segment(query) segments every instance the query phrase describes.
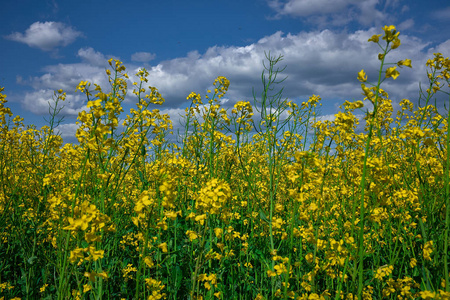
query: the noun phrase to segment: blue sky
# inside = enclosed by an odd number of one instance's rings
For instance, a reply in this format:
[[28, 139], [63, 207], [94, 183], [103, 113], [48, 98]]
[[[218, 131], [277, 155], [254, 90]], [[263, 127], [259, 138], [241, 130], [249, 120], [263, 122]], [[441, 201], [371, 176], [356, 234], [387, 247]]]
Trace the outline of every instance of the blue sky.
[[[282, 75], [289, 76], [284, 83], [284, 96], [300, 104], [313, 94], [322, 96], [322, 118], [332, 120], [343, 102], [362, 99], [360, 84], [356, 78], [359, 71], [364, 68], [371, 82], [376, 82], [379, 63], [376, 56], [380, 50], [376, 44], [366, 42], [371, 35], [381, 33], [383, 25], [395, 25], [400, 32], [401, 46], [387, 57], [390, 62], [408, 58], [412, 60], [413, 68], [402, 68], [398, 80], [388, 79], [382, 86], [389, 94], [395, 109], [404, 97], [417, 104], [420, 83], [427, 85], [425, 62], [437, 51], [448, 57], [450, 52], [450, 10], [450, 2], [443, 0], [416, 1], [396, 0], [282, 0], [174, 1], [115, 0], [103, 1], [17, 0], [3, 1], [0, 13], [0, 86], [5, 87], [9, 106], [14, 114], [23, 117], [25, 124], [34, 124], [39, 128], [46, 124], [44, 117], [48, 118], [48, 101], [52, 101], [53, 91], [62, 88], [68, 95], [61, 114], [66, 119], [58, 128], [65, 142], [75, 142], [76, 118], [79, 112], [86, 108], [87, 99], [74, 89], [82, 79], [99, 84], [106, 90], [108, 85], [105, 69], [109, 58], [119, 58], [132, 76], [142, 66], [149, 71], [149, 85], [157, 87], [167, 102], [158, 109], [171, 116], [175, 131], [180, 128], [179, 116], [187, 105], [186, 97], [192, 92], [204, 94], [218, 76], [226, 76], [231, 82], [223, 107], [228, 108], [238, 101], [253, 101], [252, 88], [259, 94], [261, 90], [261, 74], [266, 52], [285, 56], [279, 67], [287, 66]], [[126, 113], [135, 106], [136, 99], [131, 92], [132, 82], [124, 108]], [[438, 106], [443, 107], [444, 97], [438, 97]]]

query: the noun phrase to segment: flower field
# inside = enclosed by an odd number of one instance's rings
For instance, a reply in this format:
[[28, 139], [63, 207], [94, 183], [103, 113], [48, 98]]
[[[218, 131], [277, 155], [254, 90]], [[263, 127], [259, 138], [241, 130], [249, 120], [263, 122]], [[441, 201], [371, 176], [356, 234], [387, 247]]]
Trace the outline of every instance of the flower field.
[[[107, 71], [111, 86], [108, 91], [83, 80], [76, 89], [87, 96], [89, 110], [78, 115], [77, 145], [65, 144], [54, 131], [59, 123], [57, 115], [66, 96], [62, 90], [56, 91], [49, 124], [39, 130], [32, 126], [24, 126], [19, 116], [14, 116], [6, 105], [6, 95], [0, 95], [0, 299], [450, 299], [449, 265], [450, 193], [449, 116], [441, 116], [431, 102], [436, 93], [449, 93], [450, 60], [437, 53], [427, 63], [429, 82], [420, 107], [404, 98], [396, 115], [388, 95], [381, 87], [384, 80], [396, 80], [402, 67], [412, 67], [410, 59], [388, 64], [389, 53], [400, 46], [399, 32], [392, 26], [385, 26], [381, 34], [373, 36], [368, 40], [381, 46], [379, 78], [368, 78], [364, 70], [354, 75], [361, 83], [363, 99], [344, 103], [332, 122], [321, 120], [317, 115], [321, 98], [315, 94], [299, 105], [282, 97], [281, 92], [273, 92], [280, 70], [275, 67], [283, 57], [271, 57], [263, 75], [264, 90], [253, 106], [248, 102], [237, 102], [230, 112], [222, 108], [220, 100], [226, 93], [230, 83], [226, 77], [217, 77], [210, 95], [189, 94], [190, 106], [186, 110], [182, 146], [168, 142], [173, 127], [170, 118], [155, 108], [165, 100], [155, 87], [146, 87], [148, 71], [142, 69], [136, 74], [140, 80], [134, 83], [133, 92], [138, 99], [136, 109], [131, 109], [119, 131], [119, 116], [128, 90], [126, 69], [120, 61], [110, 59], [111, 69]], [[356, 111], [365, 108], [364, 129], [358, 133]], [[253, 121], [257, 112], [261, 121]]]

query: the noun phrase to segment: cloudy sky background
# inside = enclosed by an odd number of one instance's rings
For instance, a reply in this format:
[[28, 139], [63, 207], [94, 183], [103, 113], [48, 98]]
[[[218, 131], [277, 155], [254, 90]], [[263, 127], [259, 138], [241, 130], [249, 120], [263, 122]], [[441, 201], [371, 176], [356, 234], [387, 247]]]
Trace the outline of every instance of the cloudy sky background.
[[[417, 104], [420, 81], [425, 90], [428, 83], [425, 64], [434, 52], [441, 52], [447, 58], [450, 52], [450, 3], [442, 0], [418, 1], [392, 0], [301, 0], [155, 1], [134, 0], [125, 2], [116, 0], [103, 1], [11, 0], [3, 2], [0, 14], [0, 86], [5, 87], [9, 106], [14, 114], [23, 117], [25, 124], [34, 124], [39, 128], [46, 124], [44, 117], [48, 118], [48, 102], [52, 100], [53, 90], [62, 89], [68, 94], [60, 115], [66, 119], [58, 128], [65, 142], [75, 143], [76, 119], [79, 112], [86, 108], [87, 98], [74, 90], [81, 80], [99, 84], [106, 90], [109, 85], [105, 72], [108, 58], [120, 59], [126, 67], [131, 80], [139, 68], [144, 67], [149, 71], [148, 84], [157, 87], [167, 102], [158, 108], [171, 116], [175, 132], [180, 129], [179, 116], [189, 104], [185, 98], [192, 92], [200, 93], [203, 97], [218, 76], [226, 76], [231, 82], [223, 107], [230, 108], [238, 101], [249, 101], [253, 104], [252, 87], [258, 96], [262, 90], [261, 75], [266, 52], [285, 57], [278, 67], [287, 69], [279, 76], [288, 76], [283, 85], [283, 96], [300, 104], [313, 94], [322, 96], [322, 118], [332, 120], [345, 100], [362, 100], [360, 83], [356, 78], [359, 71], [364, 68], [370, 82], [376, 82], [380, 64], [376, 56], [380, 51], [378, 45], [366, 42], [373, 34], [381, 34], [383, 25], [395, 25], [400, 32], [401, 46], [389, 54], [387, 61], [396, 62], [402, 59], [411, 59], [413, 68], [401, 68], [397, 80], [388, 79], [381, 87], [389, 93], [396, 109], [401, 99], [406, 98]], [[134, 108], [137, 99], [131, 92], [132, 86], [130, 81], [130, 91], [124, 106], [125, 113]], [[445, 113], [443, 106], [447, 99], [442, 95], [436, 99], [441, 113]]]

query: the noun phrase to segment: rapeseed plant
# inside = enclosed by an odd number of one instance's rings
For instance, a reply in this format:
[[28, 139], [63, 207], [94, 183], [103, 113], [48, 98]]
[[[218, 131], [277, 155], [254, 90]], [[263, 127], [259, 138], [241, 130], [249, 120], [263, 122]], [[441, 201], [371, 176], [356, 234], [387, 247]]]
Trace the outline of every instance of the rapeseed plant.
[[[438, 52], [426, 63], [429, 85], [421, 94], [417, 108], [409, 99], [403, 99], [395, 117], [389, 94], [380, 87], [384, 80], [397, 80], [403, 67], [413, 67], [408, 58], [391, 64], [386, 62], [390, 52], [402, 46], [395, 26], [384, 26], [383, 32], [368, 39], [380, 46], [380, 67], [376, 84], [372, 84], [364, 69], [355, 75], [361, 83], [363, 99], [343, 103], [333, 121], [322, 121], [318, 118], [321, 96], [313, 95], [299, 105], [282, 97], [282, 90], [273, 93], [281, 69], [274, 68], [283, 58], [267, 55], [269, 64], [263, 73], [263, 91], [253, 107], [249, 102], [237, 101], [229, 114], [221, 102], [231, 83], [224, 77], [218, 77], [204, 97], [194, 91], [186, 98], [192, 102], [186, 110], [182, 148], [167, 142], [172, 129], [170, 118], [151, 106], [164, 104], [164, 99], [155, 87], [147, 86], [148, 71], [138, 70], [132, 90], [138, 105], [124, 118], [124, 132], [118, 132], [120, 112], [128, 90], [126, 68], [119, 60], [109, 60], [111, 69], [106, 71], [111, 87], [109, 91], [83, 80], [76, 89], [86, 95], [88, 110], [78, 115], [77, 145], [62, 145], [62, 139], [53, 132], [60, 122], [56, 117], [66, 96], [62, 89], [55, 92], [48, 125], [38, 130], [33, 126], [24, 127], [21, 117], [12, 115], [0, 88], [0, 256], [0, 299], [187, 299], [450, 299], [448, 238], [450, 226], [450, 147], [449, 116], [441, 116], [436, 107], [429, 103], [433, 96], [450, 88], [450, 60]], [[360, 121], [354, 113], [370, 104], [371, 108]], [[361, 121], [365, 122], [364, 132], [357, 134], [356, 129]], [[259, 125], [253, 120], [254, 112], [261, 114]], [[286, 111], [289, 118], [282, 120], [280, 115]], [[307, 140], [313, 141], [307, 149]]]

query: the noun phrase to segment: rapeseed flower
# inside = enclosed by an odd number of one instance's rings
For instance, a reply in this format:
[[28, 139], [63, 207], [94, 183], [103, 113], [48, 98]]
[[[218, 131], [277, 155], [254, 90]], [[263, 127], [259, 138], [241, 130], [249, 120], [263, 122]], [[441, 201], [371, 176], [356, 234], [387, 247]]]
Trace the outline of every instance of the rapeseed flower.
[[431, 255], [433, 251], [433, 241], [431, 240], [427, 242], [426, 242], [424, 246], [423, 247], [423, 257], [426, 261], [427, 260], [431, 261]]

